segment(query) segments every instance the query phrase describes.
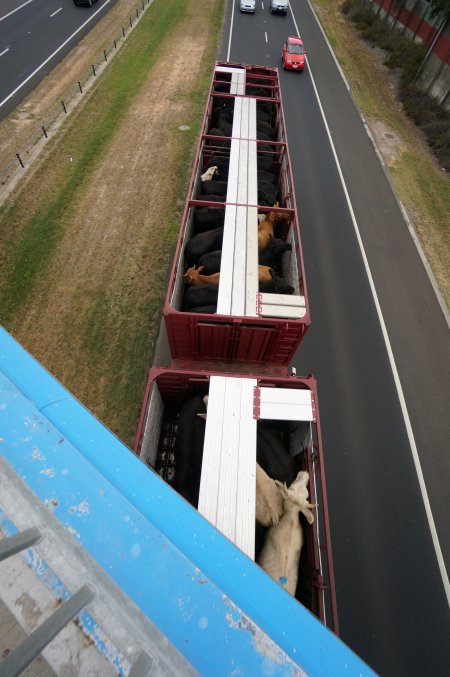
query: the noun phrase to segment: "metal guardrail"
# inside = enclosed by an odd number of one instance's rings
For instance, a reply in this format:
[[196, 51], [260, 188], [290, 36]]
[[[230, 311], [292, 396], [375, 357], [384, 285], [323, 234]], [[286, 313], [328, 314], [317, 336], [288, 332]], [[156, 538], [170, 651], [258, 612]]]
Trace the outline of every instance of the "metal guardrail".
[[113, 57], [150, 5], [153, 0], [140, 0], [134, 11], [130, 16], [128, 22], [122, 26], [120, 33], [113, 38], [110, 47], [102, 50], [93, 64], [72, 86], [66, 93], [60, 102], [52, 108], [27, 141], [15, 150], [15, 154], [4, 167], [0, 167], [0, 189], [4, 186], [19, 172], [28, 168], [33, 160], [38, 144], [48, 139], [57, 128], [58, 124], [75, 106], [109, 60]]

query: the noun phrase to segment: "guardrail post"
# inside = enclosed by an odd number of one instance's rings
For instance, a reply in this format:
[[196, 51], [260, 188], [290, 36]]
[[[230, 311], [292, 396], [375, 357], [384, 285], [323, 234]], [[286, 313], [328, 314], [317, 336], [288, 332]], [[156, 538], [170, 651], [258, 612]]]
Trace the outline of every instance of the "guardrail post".
[[26, 168], [25, 167], [19, 154], [17, 153], [16, 152], [16, 157], [17, 157], [22, 168]]
[[103, 50], [104, 54], [105, 61], [107, 61], [107, 55], [106, 50]]
[[130, 28], [132, 28], [132, 20], [131, 16], [129, 20]]
[[96, 73], [95, 66], [96, 65], [92, 64], [92, 68], [94, 76], [96, 76]]
[[114, 39], [114, 49], [116, 49], [117, 48], [116, 39]]
[[123, 38], [125, 38], [125, 31], [123, 26], [122, 25], [122, 30]]
[[83, 93], [82, 86], [80, 81], [78, 81], [78, 85], [80, 90], [81, 95]]
[[45, 137], [46, 138], [48, 138], [48, 136], [45, 128], [42, 124], [41, 126], [42, 130]]
[[64, 101], [61, 101], [62, 106], [65, 113], [66, 115], [67, 113], [67, 111]]

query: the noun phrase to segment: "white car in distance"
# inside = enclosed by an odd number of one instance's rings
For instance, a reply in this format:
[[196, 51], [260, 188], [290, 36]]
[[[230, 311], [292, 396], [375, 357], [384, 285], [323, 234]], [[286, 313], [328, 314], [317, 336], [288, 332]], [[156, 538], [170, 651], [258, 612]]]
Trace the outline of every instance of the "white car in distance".
[[255, 6], [256, 4], [256, 0], [240, 0], [240, 11], [243, 12], [250, 13], [254, 13], [256, 8]]

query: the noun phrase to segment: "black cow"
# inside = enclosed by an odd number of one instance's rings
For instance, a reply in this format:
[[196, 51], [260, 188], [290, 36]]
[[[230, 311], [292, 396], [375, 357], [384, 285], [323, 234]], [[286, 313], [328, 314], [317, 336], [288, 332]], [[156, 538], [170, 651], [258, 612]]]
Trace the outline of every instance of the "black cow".
[[183, 300], [183, 307], [184, 311], [192, 311], [192, 309], [208, 306], [216, 305], [218, 297], [218, 285], [209, 283], [200, 285], [188, 286], [185, 288]]
[[204, 207], [198, 207], [195, 212], [194, 219], [194, 229], [195, 233], [202, 233], [223, 226], [224, 222], [225, 212], [224, 208]]
[[[257, 173], [258, 181], [264, 181], [269, 182], [273, 184], [277, 183], [276, 175], [272, 172], [267, 171], [263, 169], [262, 169], [257, 168]], [[215, 173], [214, 178], [217, 178]]]
[[198, 265], [204, 267], [201, 274], [207, 275], [211, 275], [220, 271], [221, 258], [222, 252], [221, 250], [215, 250], [217, 251], [210, 252], [203, 255], [199, 258]]
[[294, 461], [281, 441], [260, 422], [257, 429], [257, 461], [270, 478], [285, 482], [289, 486], [296, 478], [298, 471]]
[[259, 282], [259, 291], [262, 293], [287, 294], [293, 294], [295, 290], [292, 286], [288, 284], [284, 278], [278, 276], [271, 270], [272, 281], [268, 282]]
[[174, 448], [175, 462], [175, 478], [173, 487], [196, 508], [198, 503], [206, 421], [196, 414], [201, 413], [206, 413], [206, 408], [201, 395], [195, 395], [184, 402], [181, 408], [179, 416], [177, 435]]
[[221, 248], [223, 236], [223, 228], [217, 228], [193, 236], [186, 245], [185, 250], [185, 258], [188, 266], [196, 265], [200, 257], [204, 254]]
[[218, 167], [219, 171], [222, 176], [221, 176], [220, 180], [225, 180], [228, 175], [229, 167], [229, 160], [221, 156], [214, 155], [204, 164], [203, 168], [203, 172], [209, 168], [213, 166]]
[[269, 138], [271, 140], [276, 140], [277, 136], [275, 131], [271, 125], [265, 122], [257, 120], [257, 131], [266, 134]]
[[275, 204], [278, 200], [278, 188], [269, 182], [263, 180], [261, 181], [258, 180], [258, 204], [265, 206], [271, 206]]
[[257, 164], [258, 170], [262, 169], [263, 170], [271, 172], [273, 168], [273, 160], [271, 155], [264, 153], [258, 153], [257, 158]]
[[281, 255], [285, 252], [292, 250], [292, 245], [279, 238], [271, 238], [271, 239], [267, 247], [258, 250], [258, 260], [259, 264], [273, 267], [277, 266]]
[[[194, 199], [201, 201], [212, 202], [223, 202], [223, 204], [226, 200], [226, 196], [224, 195], [211, 195], [203, 193], [198, 196]], [[202, 187], [207, 184], [203, 183]]]
[[227, 192], [227, 181], [222, 181], [213, 180], [209, 181], [202, 182], [201, 186], [201, 190], [203, 195], [220, 195], [225, 196]]
[[189, 312], [194, 313], [198, 313], [213, 314], [217, 312], [217, 307], [216, 303], [211, 305], [207, 305], [198, 307], [191, 308]]

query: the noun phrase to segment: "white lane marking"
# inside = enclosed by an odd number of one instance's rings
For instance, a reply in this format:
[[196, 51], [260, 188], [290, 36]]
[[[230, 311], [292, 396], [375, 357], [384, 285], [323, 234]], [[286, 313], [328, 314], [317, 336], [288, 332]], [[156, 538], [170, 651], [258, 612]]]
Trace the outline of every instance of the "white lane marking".
[[230, 31], [228, 45], [227, 56], [227, 60], [229, 63], [230, 59], [230, 53], [231, 47], [232, 33], [234, 21], [234, 8], [235, 4], [233, 1], [232, 6], [232, 11], [230, 23]]
[[10, 48], [9, 47], [5, 49], [0, 53], [0, 57], [2, 56], [9, 51]]
[[265, 38], [266, 44], [268, 41], [268, 39], [267, 32], [265, 32]]
[[34, 0], [28, 0], [21, 5], [0, 18], [0, 22], [7, 18], [24, 7], [32, 2]]
[[61, 7], [49, 16], [51, 17], [49, 18], [53, 18], [56, 15], [61, 11], [62, 11], [62, 7]]
[[261, 2], [261, 7], [263, 11], [264, 9], [264, 4], [265, 3]]
[[10, 99], [35, 75], [57, 54], [72, 40], [74, 36], [78, 33], [90, 22], [94, 19], [96, 15], [104, 10], [104, 8], [113, 0], [105, 0], [101, 7], [97, 10], [82, 24], [48, 57], [24, 80], [4, 99], [0, 103], [0, 108]]
[[[311, 79], [334, 157], [348, 206], [371, 290], [383, 336], [401, 408], [410, 447], [422, 497], [441, 576], [448, 602], [450, 606], [450, 583], [441, 548], [430, 503], [412, 427], [405, 399], [383, 315], [370, 268], [347, 188], [332, 139], [331, 135], [311, 70], [311, 67], [308, 63]], [[313, 9], [308, 0], [308, 3], [317, 22], [320, 25]], [[291, 8], [291, 12], [297, 32], [298, 28]], [[327, 41], [330, 51], [331, 47]]]

